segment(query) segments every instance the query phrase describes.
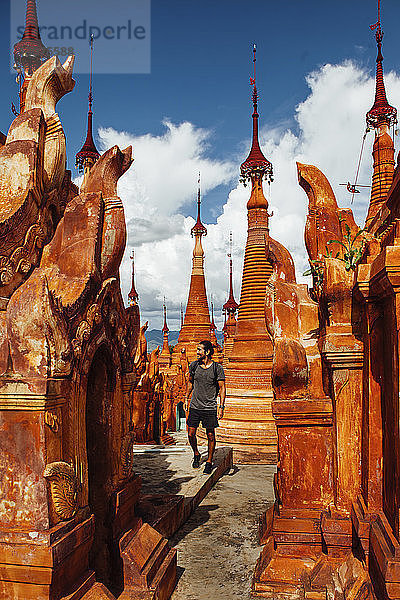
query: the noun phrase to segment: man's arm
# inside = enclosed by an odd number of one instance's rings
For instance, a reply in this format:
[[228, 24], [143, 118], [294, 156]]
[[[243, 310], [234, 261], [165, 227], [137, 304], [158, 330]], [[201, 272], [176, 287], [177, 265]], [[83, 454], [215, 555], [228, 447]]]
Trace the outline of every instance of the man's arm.
[[219, 380], [218, 383], [219, 389], [220, 403], [218, 409], [218, 418], [221, 419], [223, 418], [224, 408], [225, 404], [226, 390], [225, 380]]
[[185, 399], [184, 404], [184, 408], [185, 412], [187, 412], [189, 407], [189, 400], [191, 396], [193, 389], [193, 383], [191, 380], [191, 378], [190, 377], [187, 385]]

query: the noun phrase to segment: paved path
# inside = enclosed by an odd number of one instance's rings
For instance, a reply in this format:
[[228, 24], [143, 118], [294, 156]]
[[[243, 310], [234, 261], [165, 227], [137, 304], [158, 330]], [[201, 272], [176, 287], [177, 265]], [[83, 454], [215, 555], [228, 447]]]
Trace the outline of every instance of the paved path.
[[257, 539], [259, 515], [273, 503], [273, 487], [272, 483], [275, 467], [256, 465], [240, 465], [233, 468], [230, 473], [223, 476], [205, 498], [190, 518], [169, 542], [178, 549], [178, 583], [171, 600], [248, 600], [253, 570], [261, 549]]

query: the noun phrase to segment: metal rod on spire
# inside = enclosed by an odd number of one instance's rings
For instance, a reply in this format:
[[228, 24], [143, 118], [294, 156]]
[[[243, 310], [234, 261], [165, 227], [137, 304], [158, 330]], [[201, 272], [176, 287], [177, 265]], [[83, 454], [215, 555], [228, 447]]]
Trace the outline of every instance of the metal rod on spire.
[[200, 184], [200, 180], [201, 174], [199, 170], [198, 181], [198, 218], [200, 221], [200, 209], [201, 199]]
[[93, 63], [93, 55], [94, 39], [94, 35], [92, 34], [91, 33], [90, 42], [91, 53], [90, 58], [90, 72], [89, 89], [89, 93], [88, 97], [89, 103], [89, 110], [91, 113], [92, 107], [93, 96], [92, 91], [92, 83]]
[[254, 74], [254, 78], [250, 78], [250, 82], [253, 87], [253, 107], [254, 109], [253, 114], [253, 118], [256, 114], [258, 118], [257, 109], [257, 104], [258, 96], [256, 84], [256, 44], [253, 44], [253, 56]]
[[163, 312], [164, 322], [162, 331], [164, 334], [169, 333], [169, 330], [167, 324], [167, 317], [166, 302], [166, 298], [164, 295], [163, 302]]
[[233, 238], [232, 231], [230, 231], [229, 236], [229, 250], [228, 257], [231, 258], [232, 254]]

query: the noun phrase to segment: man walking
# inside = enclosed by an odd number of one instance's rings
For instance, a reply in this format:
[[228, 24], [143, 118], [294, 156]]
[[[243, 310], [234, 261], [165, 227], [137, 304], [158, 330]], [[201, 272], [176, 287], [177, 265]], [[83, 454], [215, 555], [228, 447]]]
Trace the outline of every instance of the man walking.
[[[206, 340], [199, 343], [197, 347], [197, 360], [191, 363], [189, 367], [189, 378], [184, 407], [187, 413], [190, 395], [192, 395], [187, 423], [188, 429], [188, 439], [194, 453], [192, 468], [200, 468], [200, 454], [198, 450], [196, 434], [200, 421], [207, 432], [208, 444], [208, 456], [205, 464], [204, 473], [208, 474], [212, 473], [212, 461], [216, 443], [215, 434], [215, 429], [218, 425], [218, 418], [222, 419], [223, 415], [226, 393], [224, 372], [222, 366], [212, 360], [214, 349], [210, 341]], [[219, 394], [220, 402], [217, 409], [217, 398]]]

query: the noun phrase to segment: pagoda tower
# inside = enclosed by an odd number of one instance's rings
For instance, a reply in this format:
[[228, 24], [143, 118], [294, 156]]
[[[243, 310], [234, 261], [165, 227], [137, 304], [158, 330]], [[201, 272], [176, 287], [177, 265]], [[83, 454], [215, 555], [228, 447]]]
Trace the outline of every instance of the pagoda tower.
[[251, 150], [246, 160], [241, 164], [241, 181], [246, 185], [249, 181], [252, 187], [250, 198], [247, 204], [248, 216], [248, 233], [245, 251], [241, 293], [236, 330], [226, 372], [227, 393], [224, 416], [217, 431], [217, 439], [221, 442], [233, 447], [236, 462], [254, 462], [275, 463], [277, 458], [276, 431], [271, 405], [273, 397], [271, 378], [273, 345], [265, 326], [264, 303], [267, 283], [273, 271], [266, 249], [269, 239], [268, 204], [263, 192], [263, 180], [272, 181], [272, 166], [262, 153], [258, 138], [258, 97], [255, 80], [256, 49], [254, 45], [254, 77], [251, 81], [253, 88], [253, 133]]
[[24, 108], [26, 91], [29, 81], [33, 74], [50, 56], [48, 49], [45, 47], [41, 40], [39, 29], [37, 13], [36, 0], [27, 0], [26, 17], [24, 33], [21, 40], [14, 45], [14, 68], [17, 70], [20, 87], [20, 91], [19, 95], [20, 101], [20, 112], [23, 112]]
[[169, 339], [168, 341], [169, 329], [167, 323], [167, 311], [166, 307], [165, 298], [164, 299], [163, 308], [164, 324], [162, 329], [163, 337], [163, 344], [161, 352], [158, 359], [160, 368], [169, 368], [171, 365], [171, 352], [169, 346]]
[[385, 201], [393, 180], [395, 164], [394, 155], [394, 144], [390, 132], [390, 127], [397, 123], [397, 110], [388, 103], [385, 88], [383, 74], [383, 65], [382, 44], [383, 34], [380, 21], [380, 7], [378, 2], [378, 22], [370, 28], [377, 30], [375, 35], [377, 46], [375, 102], [366, 115], [367, 127], [375, 130], [375, 139], [373, 147], [373, 170], [371, 194], [368, 212], [366, 219], [366, 227], [369, 231], [373, 228], [374, 218], [380, 210]]
[[76, 166], [79, 172], [84, 174], [84, 181], [85, 181], [90, 170], [100, 156], [99, 152], [98, 152], [93, 139], [93, 131], [92, 127], [93, 115], [92, 108], [93, 100], [92, 77], [93, 55], [93, 34], [90, 41], [91, 50], [90, 69], [88, 104], [87, 129], [87, 133], [85, 141], [80, 151], [76, 155]]
[[134, 250], [132, 249], [131, 259], [132, 263], [132, 272], [131, 285], [131, 289], [129, 293], [128, 294], [128, 301], [130, 306], [135, 305], [137, 305], [139, 296], [138, 295], [135, 288], [135, 284], [134, 261]]
[[207, 235], [207, 230], [201, 221], [201, 210], [200, 177], [199, 175], [198, 186], [197, 213], [197, 220], [194, 226], [191, 230], [191, 234], [195, 239], [195, 243], [193, 253], [192, 272], [187, 304], [182, 328], [179, 335], [178, 342], [174, 348], [173, 355], [173, 363], [179, 363], [181, 350], [185, 348], [187, 357], [190, 362], [196, 359], [196, 350], [198, 343], [202, 340], [210, 340], [210, 332], [211, 322], [209, 312], [206, 290], [204, 271], [204, 251], [202, 245], [202, 237]]
[[226, 369], [229, 359], [229, 357], [232, 351], [234, 337], [236, 330], [236, 312], [239, 307], [234, 297], [233, 286], [233, 274], [232, 251], [232, 233], [230, 233], [230, 251], [228, 255], [229, 259], [229, 296], [227, 301], [223, 306], [223, 310], [227, 316], [223, 331], [224, 331], [224, 342], [223, 365]]

